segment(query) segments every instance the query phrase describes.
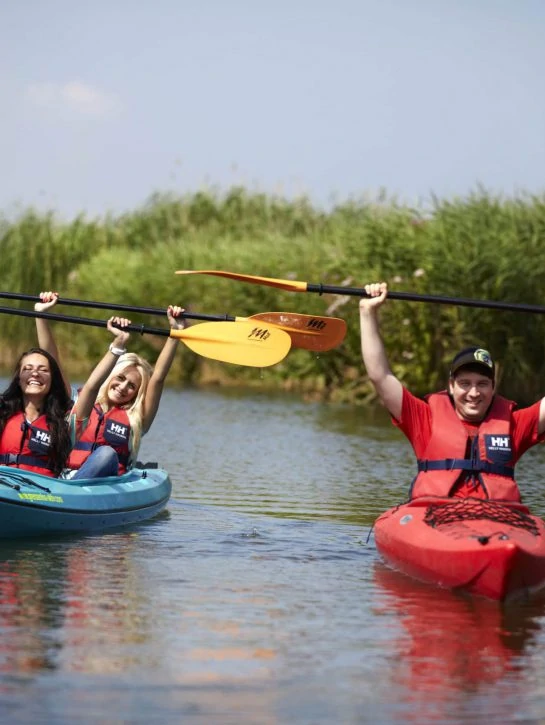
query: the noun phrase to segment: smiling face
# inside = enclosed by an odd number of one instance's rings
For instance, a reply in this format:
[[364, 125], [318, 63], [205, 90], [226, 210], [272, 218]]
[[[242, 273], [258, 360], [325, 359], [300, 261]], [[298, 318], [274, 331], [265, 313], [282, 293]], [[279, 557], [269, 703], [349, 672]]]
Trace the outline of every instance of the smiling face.
[[128, 367], [112, 377], [108, 386], [107, 393], [108, 402], [113, 406], [120, 407], [128, 407], [134, 400], [138, 392], [142, 382], [141, 373], [134, 367]]
[[453, 398], [455, 410], [459, 418], [471, 423], [478, 423], [483, 420], [493, 399], [495, 389], [493, 380], [486, 376], [477, 372], [461, 369], [454, 378], [449, 379], [449, 391]]
[[51, 388], [51, 371], [49, 362], [47, 358], [39, 353], [32, 353], [23, 357], [19, 370], [19, 383], [24, 396], [36, 398], [44, 398], [49, 392]]

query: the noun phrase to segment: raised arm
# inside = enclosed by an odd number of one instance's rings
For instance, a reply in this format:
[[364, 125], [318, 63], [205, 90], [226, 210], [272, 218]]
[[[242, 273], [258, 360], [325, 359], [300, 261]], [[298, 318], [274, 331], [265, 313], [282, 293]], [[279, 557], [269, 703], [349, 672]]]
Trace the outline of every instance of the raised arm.
[[[144, 408], [142, 426], [142, 434], [146, 433], [152, 425], [158, 410], [165, 380], [170, 369], [178, 346], [178, 341], [174, 338], [168, 337], [155, 364], [153, 372], [149, 382], [144, 403]], [[178, 306], [169, 306], [167, 310], [167, 315], [170, 327], [173, 329], [185, 329], [187, 326], [186, 320], [181, 317], [184, 309]]]
[[76, 421], [83, 421], [90, 415], [96, 400], [97, 395], [101, 386], [113, 369], [120, 355], [124, 352], [130, 333], [121, 329], [131, 324], [129, 319], [118, 317], [111, 317], [107, 323], [107, 329], [114, 337], [107, 352], [94, 369], [79, 393], [77, 400], [71, 413], [76, 416]]
[[386, 301], [388, 287], [386, 283], [375, 283], [364, 286], [369, 297], [361, 299], [359, 304], [362, 356], [369, 377], [379, 397], [392, 416], [400, 420], [402, 410], [403, 388], [401, 383], [391, 371], [387, 358], [383, 342], [380, 333], [378, 319], [378, 308]]
[[[36, 318], [36, 326], [38, 346], [49, 353], [56, 361], [59, 366], [68, 395], [72, 395], [71, 386], [60, 360], [58, 349], [56, 342], [47, 319], [40, 318]], [[35, 303], [34, 307], [35, 311], [47, 311], [56, 305], [58, 300], [58, 293], [52, 291], [40, 292], [41, 302]]]

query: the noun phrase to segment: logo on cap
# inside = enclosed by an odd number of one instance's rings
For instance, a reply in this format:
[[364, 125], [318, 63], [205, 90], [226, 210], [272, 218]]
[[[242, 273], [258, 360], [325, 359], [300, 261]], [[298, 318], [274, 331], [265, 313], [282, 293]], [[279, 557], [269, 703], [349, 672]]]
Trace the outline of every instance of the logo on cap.
[[474, 351], [474, 356], [477, 361], [486, 365], [492, 368], [493, 366], [492, 360], [490, 355], [488, 351], [483, 349], [478, 349]]

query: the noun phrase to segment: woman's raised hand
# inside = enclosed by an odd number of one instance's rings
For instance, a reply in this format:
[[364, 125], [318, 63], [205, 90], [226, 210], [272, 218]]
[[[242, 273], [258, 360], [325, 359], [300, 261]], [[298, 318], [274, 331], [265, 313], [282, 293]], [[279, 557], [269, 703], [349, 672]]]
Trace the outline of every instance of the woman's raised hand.
[[54, 307], [57, 303], [59, 296], [58, 292], [50, 291], [43, 291], [39, 294], [41, 301], [34, 304], [34, 310], [42, 312]]
[[169, 305], [167, 309], [167, 315], [170, 327], [173, 329], [185, 329], [188, 327], [186, 318], [182, 317], [183, 312], [185, 312], [185, 308], [178, 306]]
[[117, 316], [113, 316], [107, 320], [107, 328], [114, 337], [113, 345], [119, 348], [125, 348], [127, 342], [130, 336], [130, 332], [123, 329], [125, 327], [131, 324], [131, 320]]

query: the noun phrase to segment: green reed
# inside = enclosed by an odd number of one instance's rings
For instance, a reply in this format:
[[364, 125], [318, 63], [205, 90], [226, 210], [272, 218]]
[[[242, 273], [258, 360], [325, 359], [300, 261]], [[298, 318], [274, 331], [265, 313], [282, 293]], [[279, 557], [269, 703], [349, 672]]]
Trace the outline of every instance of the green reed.
[[[181, 198], [157, 195], [141, 208], [121, 216], [90, 220], [81, 216], [68, 223], [59, 222], [53, 213], [39, 214], [30, 209], [14, 222], [2, 221], [0, 289], [35, 294], [42, 289], [57, 289], [62, 296], [165, 308], [171, 302], [199, 312], [247, 316], [257, 312], [290, 310], [345, 318], [350, 331], [340, 349], [320, 354], [294, 349], [282, 363], [262, 371], [214, 363], [193, 354], [182, 344], [171, 380], [284, 387], [309, 396], [362, 403], [374, 397], [361, 362], [357, 298], [293, 293], [211, 277], [181, 277], [174, 274], [177, 269], [221, 269], [252, 274], [360, 287], [369, 281], [384, 279], [397, 291], [543, 304], [545, 265], [545, 197], [525, 195], [507, 200], [480, 190], [462, 199], [434, 199], [431, 208], [413, 208], [388, 198], [347, 202], [326, 211], [313, 207], [306, 198], [289, 201], [233, 187], [227, 193], [201, 192]], [[391, 300], [381, 310], [383, 336], [394, 372], [419, 395], [444, 384], [450, 358], [458, 348], [475, 342], [489, 348], [500, 365], [503, 393], [525, 403], [543, 395], [545, 322], [544, 316]], [[109, 337], [104, 330], [56, 324], [55, 329], [64, 357], [76, 370], [87, 371], [101, 355]], [[35, 342], [33, 321], [2, 314], [0, 322], [4, 347], [1, 360], [8, 364], [17, 352]], [[163, 340], [133, 337], [131, 347], [154, 360]], [[134, 317], [133, 321], [166, 327], [166, 318]], [[58, 307], [60, 313], [86, 315], [85, 309]], [[89, 310], [88, 315], [105, 319], [107, 314]]]

